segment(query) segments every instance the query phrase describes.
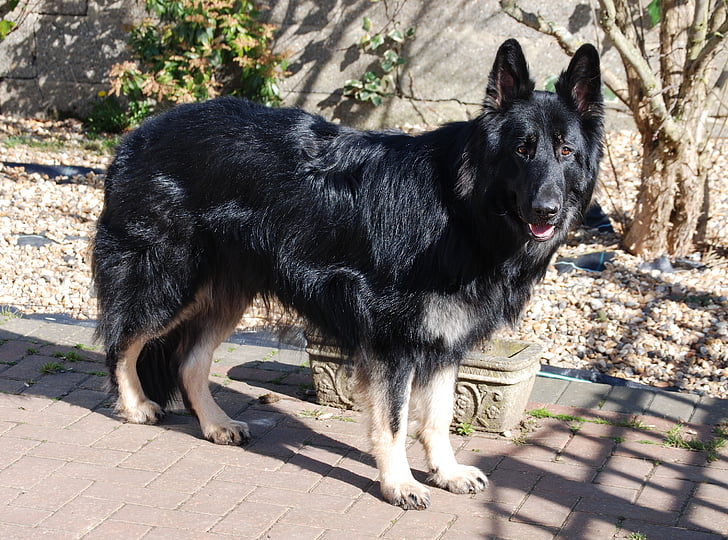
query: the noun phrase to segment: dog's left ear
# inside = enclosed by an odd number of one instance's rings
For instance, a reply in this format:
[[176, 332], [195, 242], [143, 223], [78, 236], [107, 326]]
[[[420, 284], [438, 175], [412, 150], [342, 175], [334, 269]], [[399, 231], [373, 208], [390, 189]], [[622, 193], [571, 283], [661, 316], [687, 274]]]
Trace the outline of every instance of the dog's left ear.
[[503, 111], [509, 108], [513, 101], [521, 99], [528, 99], [532, 94], [534, 87], [534, 83], [530, 78], [526, 61], [519, 43], [514, 39], [508, 39], [499, 48], [489, 78], [485, 101], [485, 106], [496, 111]]
[[574, 106], [582, 118], [597, 118], [603, 116], [603, 100], [601, 86], [600, 61], [597, 50], [591, 44], [584, 44], [576, 51], [566, 71], [562, 72], [555, 86], [556, 92], [563, 101]]

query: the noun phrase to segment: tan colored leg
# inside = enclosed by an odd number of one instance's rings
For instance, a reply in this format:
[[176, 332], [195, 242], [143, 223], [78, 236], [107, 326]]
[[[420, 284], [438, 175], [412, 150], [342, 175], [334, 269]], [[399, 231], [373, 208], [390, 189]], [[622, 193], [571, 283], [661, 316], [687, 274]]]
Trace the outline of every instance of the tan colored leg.
[[[401, 409], [393, 413], [391, 406], [393, 395], [386, 381], [370, 380], [363, 390], [364, 408], [368, 418], [371, 449], [379, 471], [380, 488], [384, 499], [393, 504], [406, 509], [425, 509], [430, 505], [429, 489], [415, 480], [410, 469], [406, 455], [407, 420], [411, 382], [411, 377], [406, 384], [404, 400]], [[392, 414], [399, 414], [399, 428], [395, 434], [392, 430]]]
[[160, 406], [155, 402], [147, 398], [142, 388], [136, 368], [138, 358], [145, 344], [145, 339], [139, 337], [123, 350], [119, 356], [116, 366], [116, 379], [118, 387], [118, 398], [116, 407], [120, 415], [129, 422], [141, 424], [156, 424], [164, 414]]
[[184, 359], [180, 371], [180, 383], [184, 394], [189, 406], [198, 418], [204, 437], [217, 444], [243, 444], [249, 441], [250, 433], [246, 423], [232, 420], [217, 404], [211, 394], [209, 386], [209, 375], [213, 352], [221, 341], [227, 333], [209, 331], [203, 334]]
[[483, 490], [488, 484], [486, 476], [478, 468], [457, 463], [449, 438], [449, 429], [452, 421], [454, 400], [454, 387], [457, 371], [456, 367], [442, 369], [433, 375], [426, 385], [413, 388], [411, 407], [417, 422], [417, 436], [424, 447], [432, 484], [455, 493], [473, 493]]

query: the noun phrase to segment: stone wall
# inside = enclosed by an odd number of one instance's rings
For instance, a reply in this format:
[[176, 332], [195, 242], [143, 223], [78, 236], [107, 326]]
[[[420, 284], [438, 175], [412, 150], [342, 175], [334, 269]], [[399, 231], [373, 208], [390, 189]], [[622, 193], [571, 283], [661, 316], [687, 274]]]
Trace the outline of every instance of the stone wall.
[[126, 33], [134, 22], [144, 15], [141, 4], [133, 0], [29, 0], [20, 4], [11, 17], [19, 22], [18, 27], [0, 45], [0, 112], [30, 116], [45, 116], [59, 114], [85, 115], [97, 93], [108, 88], [108, 72], [112, 64], [128, 57], [126, 46]]
[[[539, 89], [547, 77], [560, 73], [569, 59], [551, 39], [516, 23], [501, 12], [497, 0], [451, 0], [440, 2], [429, 0], [391, 0], [375, 2], [368, 0], [269, 0], [270, 9], [264, 16], [279, 28], [275, 48], [290, 55], [289, 76], [282, 84], [284, 103], [321, 112], [326, 117], [361, 126], [373, 126], [432, 123], [467, 118], [481, 102], [496, 48], [505, 38], [516, 37], [521, 41]], [[126, 34], [133, 23], [145, 15], [142, 0], [28, 0], [18, 29], [0, 44], [0, 112], [24, 115], [87, 114], [98, 91], [108, 89], [108, 71], [112, 64], [128, 57]], [[402, 97], [386, 99], [378, 108], [342, 96], [344, 81], [361, 77], [376, 61], [376, 57], [361, 52], [357, 46], [362, 34], [362, 17], [372, 19], [374, 28], [382, 26], [389, 17], [401, 22], [402, 27], [416, 26], [416, 39], [408, 41], [402, 54], [409, 59], [398, 79]], [[523, 4], [576, 30], [587, 40], [594, 41], [596, 34], [589, 4], [575, 0], [547, 3], [525, 0]], [[614, 51], [607, 51], [604, 61], [619, 67]]]

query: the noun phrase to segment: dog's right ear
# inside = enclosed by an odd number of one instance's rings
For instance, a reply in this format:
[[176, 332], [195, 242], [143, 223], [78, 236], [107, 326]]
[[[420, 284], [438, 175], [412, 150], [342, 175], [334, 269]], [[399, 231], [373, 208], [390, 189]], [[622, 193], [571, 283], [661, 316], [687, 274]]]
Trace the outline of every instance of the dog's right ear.
[[489, 79], [484, 106], [496, 111], [504, 111], [516, 100], [529, 98], [534, 89], [534, 83], [530, 78], [526, 61], [519, 43], [514, 39], [509, 39], [499, 47]]

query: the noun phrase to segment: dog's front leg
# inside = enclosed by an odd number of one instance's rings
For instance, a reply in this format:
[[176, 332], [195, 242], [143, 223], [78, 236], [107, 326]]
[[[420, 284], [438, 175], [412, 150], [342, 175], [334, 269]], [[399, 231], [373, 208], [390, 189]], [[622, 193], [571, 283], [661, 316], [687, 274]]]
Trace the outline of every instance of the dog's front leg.
[[429, 468], [431, 483], [455, 493], [475, 493], [484, 489], [488, 484], [486, 476], [476, 467], [459, 464], [456, 460], [449, 438], [449, 430], [453, 415], [454, 395], [454, 387], [457, 374], [457, 366], [448, 366], [440, 369], [431, 375], [427, 381], [422, 384], [415, 384], [412, 393], [412, 409], [417, 421], [417, 435], [424, 448]]
[[393, 376], [388, 376], [382, 373], [370, 374], [361, 388], [364, 408], [368, 418], [371, 449], [378, 468], [381, 493], [384, 499], [393, 504], [408, 510], [413, 509], [421, 510], [427, 508], [431, 502], [428, 488], [415, 480], [411, 472], [406, 455], [407, 419], [412, 380], [412, 374], [406, 375], [400, 372]]

